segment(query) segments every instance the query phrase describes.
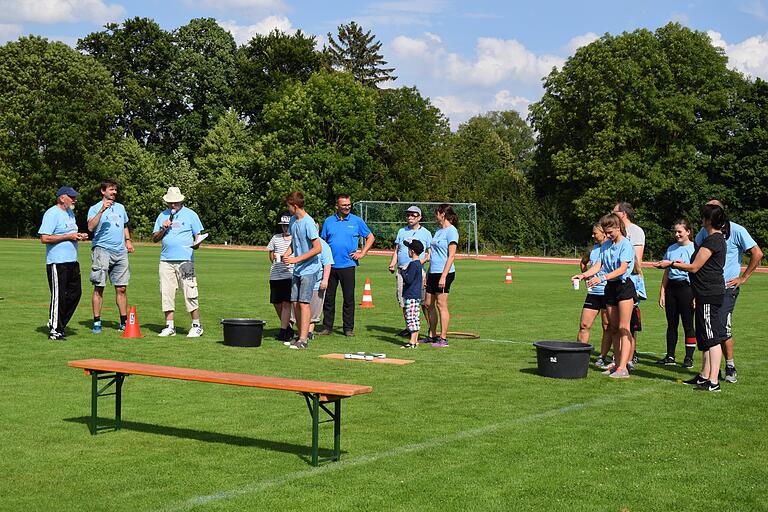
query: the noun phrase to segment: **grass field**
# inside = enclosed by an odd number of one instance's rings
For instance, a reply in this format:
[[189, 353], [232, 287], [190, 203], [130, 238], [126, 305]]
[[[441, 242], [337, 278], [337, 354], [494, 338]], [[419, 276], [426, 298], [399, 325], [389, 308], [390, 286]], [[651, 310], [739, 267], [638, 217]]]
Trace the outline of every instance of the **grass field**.
[[[140, 246], [131, 258], [130, 304], [136, 304], [144, 338], [124, 340], [117, 335], [113, 290], [105, 292], [104, 334], [90, 335], [89, 245], [80, 246], [84, 295], [64, 343], [48, 341], [45, 332], [49, 295], [44, 272], [44, 249], [38, 241], [0, 241], [0, 347], [0, 510], [201, 510], [399, 510], [736, 511], [768, 510], [766, 326], [767, 274], [755, 274], [741, 292], [735, 318], [739, 381], [717, 394], [696, 393], [676, 382], [692, 373], [679, 368], [653, 366], [664, 348], [664, 317], [653, 299], [644, 303], [640, 366], [632, 379], [616, 382], [591, 369], [586, 380], [555, 380], [536, 376], [535, 339], [574, 339], [584, 291], [573, 291], [568, 278], [576, 270], [566, 265], [513, 264], [514, 284], [504, 285], [505, 263], [460, 261], [450, 299], [453, 316], [451, 330], [479, 332], [481, 340], [455, 340], [448, 349], [399, 350], [396, 334], [403, 322], [393, 298], [393, 279], [387, 271], [388, 258], [368, 256], [358, 271], [358, 303], [365, 277], [372, 278], [375, 309], [356, 311], [356, 337], [333, 336], [314, 342], [307, 351], [290, 351], [274, 340], [277, 319], [268, 301], [268, 269], [266, 253], [204, 249], [196, 253], [204, 337], [197, 339], [156, 337], [162, 325], [157, 274], [158, 246]], [[344, 401], [341, 463], [310, 467], [310, 417], [300, 396], [284, 392], [129, 376], [123, 392], [123, 431], [88, 435], [90, 380], [66, 364], [70, 360], [92, 357], [371, 385], [374, 392]], [[223, 345], [220, 318], [249, 316], [270, 321], [261, 348], [236, 348]], [[397, 366], [322, 359], [320, 353], [370, 350], [417, 360], [413, 365]], [[657, 296], [660, 271], [645, 273], [651, 298]], [[185, 335], [190, 319], [186, 313], [177, 315], [177, 325]], [[321, 428], [321, 446], [331, 446], [330, 431]]]

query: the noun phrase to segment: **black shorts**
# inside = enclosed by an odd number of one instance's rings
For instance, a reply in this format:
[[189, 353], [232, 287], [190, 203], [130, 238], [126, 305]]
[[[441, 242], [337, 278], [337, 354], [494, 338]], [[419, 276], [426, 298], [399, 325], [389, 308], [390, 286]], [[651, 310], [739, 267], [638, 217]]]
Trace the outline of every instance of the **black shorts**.
[[630, 325], [630, 331], [634, 333], [635, 332], [642, 332], [642, 326], [640, 309], [638, 305], [634, 305], [631, 316]]
[[725, 316], [721, 314], [722, 304], [705, 303], [697, 298], [695, 309], [695, 327], [697, 342], [697, 348], [701, 351], [705, 351], [721, 343], [727, 339], [726, 331]]
[[284, 302], [291, 302], [291, 291], [292, 279], [284, 279], [280, 280], [270, 280], [270, 303], [277, 304]]
[[427, 274], [426, 293], [432, 294], [443, 293], [449, 293], [451, 285], [454, 280], [455, 276], [455, 272], [447, 273], [446, 280], [444, 289], [440, 289], [438, 286], [442, 273], [431, 273]]
[[598, 310], [605, 309], [605, 295], [587, 294], [585, 301], [583, 305], [583, 309]]
[[613, 281], [607, 281], [605, 289], [605, 295], [606, 305], [615, 306], [621, 301], [630, 300], [635, 301], [636, 292], [634, 284], [630, 279], [626, 279], [623, 283], [619, 280]]

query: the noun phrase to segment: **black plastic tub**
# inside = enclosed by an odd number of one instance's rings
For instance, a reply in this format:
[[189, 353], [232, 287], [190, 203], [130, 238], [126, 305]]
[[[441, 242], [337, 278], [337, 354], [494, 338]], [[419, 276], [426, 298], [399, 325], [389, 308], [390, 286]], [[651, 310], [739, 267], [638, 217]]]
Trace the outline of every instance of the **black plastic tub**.
[[242, 347], [259, 347], [261, 344], [264, 326], [266, 322], [262, 320], [243, 318], [233, 318], [231, 319], [222, 319], [221, 324], [223, 325], [224, 341], [226, 345]]
[[587, 376], [590, 355], [593, 348], [592, 345], [576, 342], [554, 341], [538, 341], [533, 343], [537, 351], [538, 372], [543, 376], [552, 378], [571, 379], [583, 378]]

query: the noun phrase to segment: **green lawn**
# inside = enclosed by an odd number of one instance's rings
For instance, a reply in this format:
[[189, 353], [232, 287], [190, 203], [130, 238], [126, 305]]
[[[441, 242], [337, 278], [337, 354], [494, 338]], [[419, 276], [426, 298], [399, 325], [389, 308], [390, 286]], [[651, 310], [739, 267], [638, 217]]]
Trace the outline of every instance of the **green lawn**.
[[[460, 261], [450, 299], [453, 318], [450, 330], [479, 332], [481, 340], [455, 340], [448, 349], [400, 350], [394, 334], [402, 328], [402, 318], [393, 298], [394, 280], [387, 271], [388, 257], [367, 257], [358, 271], [358, 303], [365, 277], [372, 278], [375, 309], [356, 311], [356, 337], [331, 336], [311, 344], [308, 351], [290, 351], [274, 340], [276, 317], [268, 299], [268, 269], [266, 253], [204, 249], [196, 253], [204, 337], [197, 339], [156, 337], [162, 325], [157, 274], [158, 246], [140, 246], [131, 259], [130, 304], [136, 304], [144, 338], [124, 340], [115, 332], [114, 291], [105, 292], [104, 334], [90, 335], [89, 246], [80, 247], [84, 295], [65, 343], [50, 342], [44, 333], [49, 296], [44, 269], [44, 249], [38, 241], [1, 241], [0, 246], [0, 347], [0, 510], [349, 510], [554, 510], [641, 511], [768, 510], [766, 467], [768, 429], [765, 321], [768, 275], [756, 273], [742, 291], [735, 318], [739, 383], [724, 385], [721, 394], [696, 393], [676, 382], [691, 373], [680, 368], [658, 367], [651, 364], [663, 352], [665, 321], [654, 300], [644, 302], [641, 364], [632, 379], [616, 382], [591, 369], [586, 380], [555, 380], [537, 376], [533, 340], [574, 339], [584, 291], [574, 292], [568, 278], [576, 269], [564, 265], [513, 264], [514, 284], [504, 285], [505, 262]], [[80, 371], [66, 367], [69, 360], [92, 357], [135, 361], [216, 370], [372, 385], [373, 393], [344, 400], [341, 463], [310, 467], [310, 418], [302, 398], [292, 393], [130, 376], [124, 387], [123, 430], [91, 436], [88, 431], [90, 380]], [[247, 316], [269, 320], [267, 335], [261, 348], [236, 348], [223, 345], [220, 318]], [[370, 350], [417, 360], [415, 364], [399, 366], [321, 359], [320, 353]], [[660, 272], [645, 273], [650, 295], [656, 298]], [[186, 313], [177, 316], [177, 325], [185, 335], [190, 319]], [[321, 431], [321, 446], [331, 446], [328, 424]], [[104, 400], [100, 411], [111, 414], [111, 402]]]

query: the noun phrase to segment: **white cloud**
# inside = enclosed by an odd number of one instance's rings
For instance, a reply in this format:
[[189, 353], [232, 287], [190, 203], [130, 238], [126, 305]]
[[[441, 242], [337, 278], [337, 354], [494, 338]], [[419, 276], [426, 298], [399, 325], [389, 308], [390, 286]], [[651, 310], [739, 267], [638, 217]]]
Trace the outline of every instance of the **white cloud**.
[[739, 43], [733, 44], [728, 44], [719, 32], [709, 30], [708, 33], [712, 41], [713, 45], [723, 48], [728, 58], [729, 66], [751, 77], [759, 77], [764, 79], [768, 79], [768, 34], [753, 36]]
[[0, 24], [0, 43], [2, 43], [13, 40], [17, 39], [21, 35], [22, 31], [22, 26], [15, 24]]
[[282, 12], [286, 10], [286, 6], [282, 0], [193, 0], [192, 3], [207, 7], [211, 7], [221, 9], [255, 10], [260, 11]]
[[587, 33], [582, 35], [575, 36], [565, 45], [564, 50], [570, 55], [574, 54], [578, 49], [591, 43], [599, 39], [598, 35], [592, 32]]
[[412, 58], [423, 58], [428, 56], [429, 52], [429, 45], [425, 40], [412, 38], [405, 36], [398, 36], [392, 41], [391, 46], [394, 52], [402, 56]]
[[219, 21], [220, 26], [231, 33], [233, 37], [238, 44], [245, 44], [252, 38], [257, 35], [266, 35], [276, 29], [288, 34], [293, 34], [296, 30], [292, 25], [289, 19], [284, 16], [270, 16], [252, 25], [239, 25], [234, 21]]
[[67, 22], [89, 21], [100, 23], [116, 20], [124, 16], [126, 11], [121, 4], [106, 4], [101, 0], [0, 0], [0, 21], [21, 22], [32, 22], [48, 24]]
[[499, 110], [508, 110], [513, 109], [518, 111], [525, 117], [527, 113], [528, 106], [533, 102], [529, 99], [522, 96], [513, 96], [507, 89], [498, 91], [494, 97], [494, 109]]
[[754, 0], [748, 4], [744, 5], [740, 8], [741, 11], [754, 17], [764, 21], [768, 21], [768, 11], [767, 2], [759, 0]]
[[537, 55], [526, 49], [524, 45], [514, 39], [506, 40], [494, 38], [479, 38], [476, 49], [476, 60], [468, 61], [454, 53], [449, 54], [446, 60], [448, 77], [457, 82], [490, 86], [509, 79], [532, 83], [537, 83], [555, 67], [563, 66], [564, 59], [553, 55]]
[[462, 99], [456, 96], [438, 96], [432, 99], [433, 104], [439, 108], [445, 115], [453, 119], [458, 114], [463, 118], [467, 118], [484, 111], [482, 105], [474, 101]]

